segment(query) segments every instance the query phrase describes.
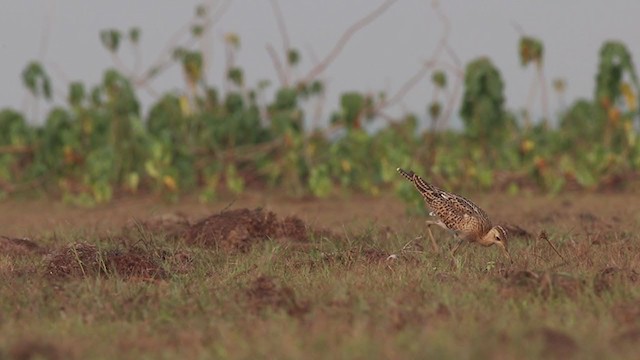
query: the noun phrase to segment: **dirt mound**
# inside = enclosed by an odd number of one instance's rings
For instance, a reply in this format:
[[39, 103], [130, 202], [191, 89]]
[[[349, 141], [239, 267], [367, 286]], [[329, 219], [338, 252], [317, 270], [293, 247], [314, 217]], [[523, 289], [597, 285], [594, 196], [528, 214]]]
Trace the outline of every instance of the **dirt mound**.
[[618, 304], [612, 307], [611, 312], [613, 317], [615, 321], [624, 326], [637, 325], [640, 321], [640, 301], [635, 300], [625, 303]]
[[564, 296], [575, 300], [582, 292], [585, 288], [585, 282], [581, 279], [566, 273], [538, 272], [527, 270], [514, 270], [506, 273], [504, 281], [502, 285], [502, 292], [503, 296], [521, 296], [525, 294], [532, 294], [540, 296], [546, 299]]
[[116, 275], [126, 278], [156, 279], [164, 278], [168, 276], [158, 261], [157, 257], [139, 248], [129, 248], [125, 250], [114, 249], [105, 251], [99, 249], [94, 245], [86, 243], [75, 243], [55, 251], [48, 255], [45, 262], [45, 271], [47, 276], [54, 278], [75, 278], [101, 275], [106, 276]]
[[510, 239], [517, 238], [521, 238], [526, 240], [530, 240], [533, 239], [533, 236], [530, 232], [516, 224], [504, 224], [503, 227], [507, 232], [509, 236]]
[[640, 328], [632, 328], [627, 330], [620, 333], [611, 339], [611, 344], [618, 347], [623, 346], [637, 346], [638, 342], [640, 342]]
[[[53, 342], [36, 339], [27, 339], [16, 342], [8, 351], [9, 358], [18, 360], [39, 359], [47, 359], [52, 360], [72, 358], [72, 354]], [[2, 352], [0, 352], [0, 358], [2, 358]]]
[[0, 253], [12, 256], [16, 256], [38, 254], [43, 254], [46, 250], [35, 242], [27, 238], [13, 238], [5, 236], [0, 236]]
[[626, 284], [632, 284], [640, 281], [640, 274], [634, 270], [623, 269], [615, 267], [607, 267], [598, 272], [594, 277], [593, 284], [594, 292], [598, 295], [609, 291], [617, 286], [626, 286]]
[[543, 348], [543, 354], [545, 357], [556, 358], [569, 358], [575, 354], [578, 349], [578, 345], [574, 339], [568, 334], [559, 330], [544, 327], [532, 333], [531, 332], [530, 337], [537, 339], [542, 342]]
[[183, 214], [179, 212], [175, 213], [170, 213], [154, 216], [148, 219], [142, 220], [137, 219], [129, 220], [123, 228], [123, 234], [128, 234], [144, 232], [155, 234], [161, 234], [166, 236], [169, 238], [179, 238], [182, 234], [190, 225], [188, 218]]
[[226, 211], [206, 218], [189, 227], [184, 233], [183, 237], [186, 243], [194, 245], [202, 245], [210, 247], [215, 247], [226, 250], [234, 250], [247, 251], [253, 243], [275, 238], [285, 238], [296, 241], [306, 242], [314, 235], [321, 235], [329, 233], [311, 229], [300, 219], [296, 217], [288, 217], [283, 220], [279, 220], [274, 212], [257, 209], [253, 210], [241, 209]]
[[[388, 264], [390, 254], [382, 250], [374, 248], [364, 248], [357, 247], [347, 250], [328, 253], [322, 253], [321, 256], [322, 261], [332, 264], [334, 263], [338, 264], [342, 264], [347, 266], [351, 266], [357, 263], [372, 264]], [[401, 257], [400, 255], [396, 255], [395, 258]]]
[[273, 278], [266, 276], [260, 276], [254, 280], [248, 289], [246, 289], [245, 295], [251, 309], [258, 314], [268, 309], [277, 310], [285, 310], [290, 316], [301, 317], [309, 311], [309, 306], [305, 303], [300, 303], [296, 298], [292, 289], [286, 286], [281, 286], [277, 284]]

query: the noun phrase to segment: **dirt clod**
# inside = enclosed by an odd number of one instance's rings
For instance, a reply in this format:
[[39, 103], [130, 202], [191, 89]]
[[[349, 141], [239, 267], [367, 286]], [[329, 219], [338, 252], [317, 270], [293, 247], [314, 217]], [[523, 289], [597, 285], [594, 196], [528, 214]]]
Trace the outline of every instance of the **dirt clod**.
[[304, 242], [308, 241], [311, 234], [319, 234], [323, 232], [310, 230], [303, 221], [296, 217], [288, 217], [281, 221], [273, 212], [258, 208], [254, 210], [244, 209], [231, 210], [210, 216], [189, 227], [183, 234], [185, 242], [192, 245], [202, 245], [210, 247], [215, 247], [225, 250], [232, 250], [247, 251], [252, 244], [269, 239], [282, 238]]
[[566, 273], [538, 272], [527, 270], [516, 270], [505, 273], [505, 279], [502, 289], [502, 293], [506, 296], [529, 294], [534, 294], [546, 299], [555, 297], [564, 296], [575, 299], [583, 292], [585, 285], [584, 280]]
[[148, 232], [154, 234], [161, 234], [169, 238], [178, 238], [190, 225], [188, 218], [183, 213], [166, 213], [168, 214], [157, 215], [145, 220], [130, 220], [124, 227], [122, 232], [126, 234], [137, 233], [141, 231]]
[[69, 354], [58, 346], [51, 342], [32, 339], [27, 340], [23, 340], [16, 343], [11, 347], [8, 354], [11, 359], [19, 360], [42, 359], [55, 360], [69, 358]]
[[624, 303], [615, 305], [611, 310], [613, 318], [621, 325], [634, 325], [640, 322], [640, 301], [631, 301], [633, 302]]
[[569, 335], [561, 331], [545, 327], [539, 330], [537, 333], [543, 344], [543, 355], [554, 358], [569, 358], [578, 350], [578, 346], [575, 340]]
[[246, 291], [245, 294], [250, 307], [255, 313], [261, 313], [267, 309], [278, 310], [285, 310], [290, 316], [301, 317], [309, 311], [309, 304], [298, 302], [292, 289], [286, 286], [278, 285], [273, 278], [266, 276], [261, 276], [256, 278]]
[[74, 278], [101, 275], [107, 276], [116, 275], [126, 278], [134, 278], [151, 279], [166, 278], [167, 274], [153, 255], [139, 248], [130, 248], [123, 250], [118, 249], [105, 251], [98, 249], [96, 245], [85, 243], [74, 243], [53, 252], [47, 256], [45, 263], [45, 275], [54, 278]]
[[27, 238], [13, 238], [5, 236], [0, 236], [0, 253], [13, 256], [29, 255], [34, 254], [41, 254], [45, 252], [45, 249], [38, 244], [32, 240]]
[[614, 285], [623, 285], [626, 283], [634, 283], [640, 281], [640, 274], [634, 270], [630, 270], [613, 267], [607, 267], [598, 272], [594, 277], [593, 284], [594, 292], [599, 295], [610, 290], [616, 286]]
[[521, 238], [526, 240], [530, 240], [533, 239], [533, 235], [528, 231], [518, 225], [514, 224], [507, 224], [503, 225], [504, 229], [508, 232], [509, 238]]
[[611, 341], [614, 346], [628, 346], [626, 345], [636, 346], [640, 340], [640, 328], [632, 328], [622, 332], [612, 338]]

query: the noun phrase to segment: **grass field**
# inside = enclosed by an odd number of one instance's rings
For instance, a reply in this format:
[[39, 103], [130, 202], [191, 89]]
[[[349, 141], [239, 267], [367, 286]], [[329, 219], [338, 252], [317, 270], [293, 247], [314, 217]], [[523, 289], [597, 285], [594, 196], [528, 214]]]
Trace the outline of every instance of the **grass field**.
[[[428, 358], [529, 359], [542, 358], [637, 358], [640, 347], [640, 194], [566, 194], [555, 197], [539, 196], [469, 195], [498, 222], [511, 225], [513, 236], [509, 244], [515, 263], [506, 263], [498, 249], [466, 245], [453, 261], [447, 250], [452, 244], [448, 233], [434, 229], [441, 250], [434, 252], [425, 236], [424, 217], [406, 214], [404, 205], [394, 198], [353, 196], [323, 200], [290, 200], [278, 196], [251, 193], [233, 202], [229, 198], [205, 206], [189, 198], [173, 205], [150, 198], [121, 199], [102, 207], [86, 210], [38, 200], [14, 200], [0, 204], [0, 287], [0, 359], [171, 358], [324, 358], [395, 359]], [[538, 234], [543, 229], [565, 259], [565, 263]]]

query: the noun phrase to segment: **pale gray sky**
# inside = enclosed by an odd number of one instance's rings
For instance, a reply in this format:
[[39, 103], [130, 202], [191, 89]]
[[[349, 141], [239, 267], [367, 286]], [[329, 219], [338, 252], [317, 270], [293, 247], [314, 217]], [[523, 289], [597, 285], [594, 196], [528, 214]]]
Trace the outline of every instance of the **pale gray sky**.
[[[519, 35], [512, 24], [517, 23], [529, 34], [542, 39], [545, 45], [545, 63], [552, 111], [557, 109], [557, 100], [551, 88], [551, 79], [563, 77], [568, 85], [566, 100], [592, 96], [600, 46], [608, 39], [622, 40], [630, 48], [637, 66], [640, 56], [638, 44], [640, 1], [632, 0], [599, 1], [593, 0], [541, 1], [489, 0], [441, 1], [441, 7], [451, 20], [450, 44], [465, 64], [478, 56], [489, 56], [502, 72], [506, 85], [507, 105], [514, 110], [525, 107], [534, 69], [521, 69], [517, 52]], [[0, 108], [13, 107], [23, 111], [26, 95], [19, 75], [27, 62], [38, 57], [47, 12], [51, 14], [44, 63], [53, 80], [55, 87], [66, 92], [68, 80], [82, 80], [90, 86], [101, 80], [103, 71], [114, 63], [99, 42], [99, 31], [108, 28], [126, 29], [137, 25], [142, 31], [141, 45], [143, 61], [146, 66], [155, 59], [172, 34], [190, 19], [199, 0], [123, 0], [101, 1], [71, 0], [4, 0], [0, 25], [0, 49], [2, 56], [0, 71]], [[428, 0], [400, 0], [372, 24], [355, 35], [344, 51], [327, 70], [328, 92], [325, 117], [336, 108], [339, 93], [346, 90], [394, 92], [415, 73], [436, 47], [442, 28]], [[214, 30], [212, 53], [213, 59], [210, 78], [215, 84], [220, 82], [223, 67], [222, 38], [225, 32], [239, 33], [242, 45], [237, 61], [243, 68], [249, 85], [266, 78], [277, 84], [277, 77], [265, 47], [269, 42], [281, 50], [281, 40], [269, 2], [264, 0], [234, 0]], [[301, 71], [310, 67], [310, 51], [320, 58], [326, 55], [346, 28], [380, 4], [381, 0], [279, 0], [293, 44], [302, 51]], [[427, 77], [404, 98], [403, 104], [388, 111], [396, 116], [404, 109], [422, 114], [432, 95], [430, 82]], [[157, 90], [184, 89], [180, 68], [174, 67], [152, 84]], [[153, 98], [141, 92], [142, 101], [147, 105]], [[131, 59], [126, 47], [122, 57], [128, 63]]]

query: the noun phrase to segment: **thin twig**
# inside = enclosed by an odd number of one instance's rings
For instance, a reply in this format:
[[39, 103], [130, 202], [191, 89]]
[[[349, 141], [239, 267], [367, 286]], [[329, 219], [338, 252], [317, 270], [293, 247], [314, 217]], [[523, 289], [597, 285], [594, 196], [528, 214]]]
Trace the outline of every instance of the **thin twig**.
[[538, 74], [539, 80], [541, 87], [541, 97], [542, 107], [545, 118], [545, 122], [548, 122], [550, 120], [550, 116], [548, 106], [548, 94], [546, 80], [544, 73], [544, 69], [543, 64], [541, 59], [537, 67]]
[[303, 79], [303, 83], [309, 83], [320, 75], [335, 59], [340, 53], [351, 38], [357, 32], [368, 25], [374, 20], [381, 15], [393, 4], [398, 0], [386, 0], [378, 7], [370, 13], [352, 25], [344, 32], [328, 55], [315, 67], [311, 69], [307, 75]]
[[222, 3], [215, 8], [215, 1], [211, 0], [207, 6], [207, 13], [210, 17], [204, 24], [203, 33], [201, 39], [201, 48], [202, 48], [205, 73], [212, 65], [213, 41], [211, 32], [213, 28], [227, 12], [231, 4], [231, 0], [220, 2]]
[[49, 40], [49, 36], [50, 36], [53, 23], [53, 15], [55, 12], [56, 1], [51, 1], [47, 10], [44, 21], [44, 27], [43, 25], [40, 41], [38, 55], [38, 59], [43, 63], [48, 48]]
[[[288, 52], [291, 50], [290, 43], [290, 38], [287, 30], [285, 21], [281, 9], [278, 4], [277, 0], [271, 0], [270, 3], [275, 16], [281, 38], [282, 42], [284, 57], [288, 56]], [[285, 75], [287, 79], [290, 79], [291, 73], [291, 67], [289, 61], [285, 61], [286, 66]]]
[[287, 87], [288, 85], [288, 80], [282, 64], [275, 50], [271, 44], [267, 44], [266, 47], [268, 53], [276, 70], [278, 77], [282, 86]]
[[387, 100], [380, 103], [376, 110], [381, 110], [382, 108], [392, 106], [403, 99], [406, 94], [412, 89], [421, 81], [431, 68], [432, 67], [425, 64], [403, 85], [401, 87], [396, 93]]
[[[405, 95], [415, 87], [425, 76], [431, 70], [436, 67], [447, 69], [454, 73], [457, 77], [462, 78], [464, 75], [460, 65], [461, 63], [459, 58], [448, 43], [451, 27], [451, 23], [449, 19], [440, 7], [437, 1], [432, 3], [432, 7], [443, 26], [443, 32], [434, 50], [430, 57], [415, 74], [410, 77], [400, 88], [396, 93], [385, 100], [380, 102], [374, 109], [374, 113], [380, 114], [383, 109], [401, 102]], [[457, 97], [458, 92], [454, 92], [455, 97], [450, 99], [441, 119], [448, 119]], [[444, 51], [453, 59], [455, 65], [439, 60]]]
[[565, 263], [567, 262], [565, 258], [562, 256], [553, 243], [551, 243], [545, 231], [543, 230], [542, 230], [537, 238], [545, 240], [552, 248], [556, 253]]
[[115, 52], [111, 51], [110, 50], [110, 54], [112, 58], [112, 59], [118, 70], [120, 72], [130, 79], [133, 80], [134, 76], [133, 70], [129, 68]]
[[443, 127], [448, 128], [450, 124], [451, 115], [455, 107], [456, 102], [460, 95], [462, 89], [462, 85], [464, 81], [463, 75], [457, 76], [453, 87], [453, 91], [445, 107], [441, 118], [444, 123]]

